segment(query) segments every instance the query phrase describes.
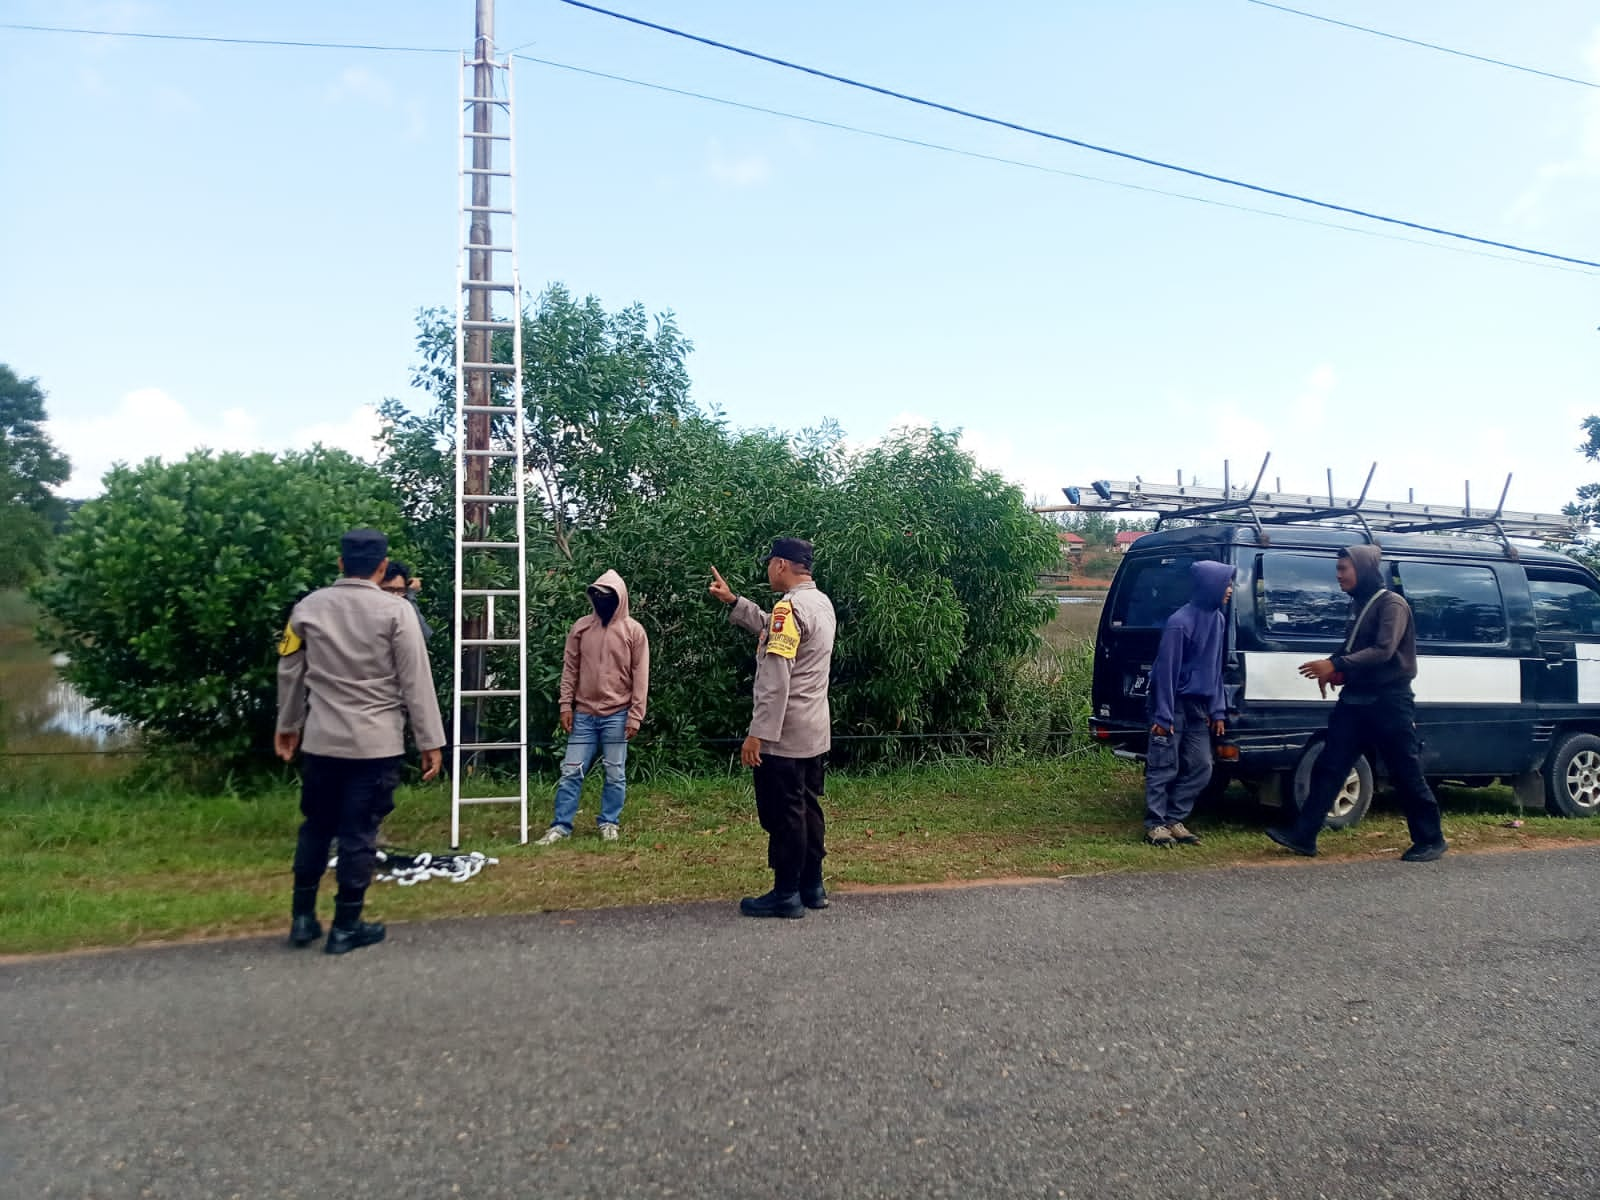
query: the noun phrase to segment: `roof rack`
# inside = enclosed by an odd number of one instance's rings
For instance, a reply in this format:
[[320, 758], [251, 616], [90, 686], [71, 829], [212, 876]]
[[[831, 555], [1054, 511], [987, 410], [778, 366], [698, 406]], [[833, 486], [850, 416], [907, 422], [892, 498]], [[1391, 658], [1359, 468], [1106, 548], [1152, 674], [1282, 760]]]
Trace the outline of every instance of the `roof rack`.
[[1220, 489], [1185, 484], [1179, 472], [1176, 485], [1150, 484], [1137, 477], [1133, 482], [1096, 481], [1087, 487], [1065, 487], [1068, 504], [1042, 507], [1035, 511], [1153, 512], [1157, 515], [1157, 529], [1167, 520], [1214, 520], [1252, 523], [1263, 545], [1270, 542], [1265, 526], [1323, 522], [1358, 527], [1371, 543], [1376, 532], [1407, 533], [1491, 533], [1499, 539], [1511, 559], [1518, 557], [1512, 538], [1561, 543], [1577, 541], [1583, 531], [1576, 519], [1565, 515], [1507, 511], [1504, 507], [1512, 476], [1508, 474], [1498, 503], [1493, 510], [1472, 507], [1470, 482], [1462, 506], [1372, 500], [1367, 495], [1378, 464], [1374, 461], [1359, 495], [1352, 499], [1335, 497], [1330, 468], [1326, 496], [1261, 489], [1271, 454], [1266, 455], [1253, 483], [1247, 488], [1230, 484], [1228, 463], [1224, 462], [1224, 486]]

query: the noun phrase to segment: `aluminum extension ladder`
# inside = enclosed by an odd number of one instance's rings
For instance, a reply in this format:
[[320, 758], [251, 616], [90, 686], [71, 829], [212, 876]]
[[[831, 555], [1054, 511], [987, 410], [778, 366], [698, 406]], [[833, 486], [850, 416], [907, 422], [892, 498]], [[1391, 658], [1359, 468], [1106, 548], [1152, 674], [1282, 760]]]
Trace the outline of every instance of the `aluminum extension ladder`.
[[[496, 60], [488, 38], [461, 59], [459, 163], [460, 218], [455, 339], [455, 572], [450, 846], [459, 848], [461, 807], [468, 804], [515, 803], [520, 806], [520, 840], [528, 842], [527, 745], [526, 522], [523, 447], [521, 294], [516, 243], [512, 57]], [[518, 789], [515, 795], [463, 796], [464, 767], [484, 760], [505, 768], [514, 754]], [[463, 742], [464, 713], [469, 737]]]

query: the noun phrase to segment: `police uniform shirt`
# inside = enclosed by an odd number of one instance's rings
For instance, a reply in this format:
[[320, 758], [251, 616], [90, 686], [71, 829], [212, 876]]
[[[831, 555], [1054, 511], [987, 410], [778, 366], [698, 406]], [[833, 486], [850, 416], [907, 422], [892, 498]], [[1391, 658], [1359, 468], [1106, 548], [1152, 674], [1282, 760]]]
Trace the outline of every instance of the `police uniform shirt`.
[[307, 753], [350, 759], [390, 758], [404, 753], [404, 722], [409, 712], [417, 747], [426, 750], [443, 747], [445, 736], [424, 641], [416, 615], [404, 599], [390, 595], [366, 578], [342, 578], [302, 599], [293, 609], [279, 646], [277, 731], [302, 731], [301, 749]]
[[749, 735], [761, 739], [763, 753], [792, 758], [811, 758], [825, 753], [831, 748], [831, 718], [827, 693], [836, 628], [836, 615], [828, 597], [810, 580], [798, 583], [779, 600], [770, 615], [746, 598], [738, 597], [729, 615], [730, 622], [760, 635], [754, 691], [754, 710]]

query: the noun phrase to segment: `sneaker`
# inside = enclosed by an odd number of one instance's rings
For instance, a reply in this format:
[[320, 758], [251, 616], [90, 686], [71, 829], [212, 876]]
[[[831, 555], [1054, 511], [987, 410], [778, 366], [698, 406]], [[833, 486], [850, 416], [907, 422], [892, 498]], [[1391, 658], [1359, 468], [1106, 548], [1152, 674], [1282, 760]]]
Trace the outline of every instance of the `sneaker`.
[[570, 831], [558, 826], [552, 825], [545, 834], [536, 840], [534, 844], [540, 846], [548, 846], [571, 837]]
[[1181, 822], [1173, 822], [1168, 827], [1169, 833], [1175, 842], [1182, 845], [1197, 845], [1201, 841], [1200, 837], [1191, 831]]
[[604, 822], [599, 824], [599, 834], [602, 840], [607, 841], [617, 841], [620, 833], [619, 827], [616, 823]]
[[1414, 844], [1401, 855], [1401, 861], [1410, 862], [1428, 862], [1435, 861], [1443, 856], [1448, 847], [1447, 843], [1442, 840], [1436, 844], [1424, 846]]
[[1175, 844], [1175, 840], [1171, 831], [1167, 826], [1163, 825], [1147, 829], [1143, 840], [1148, 844], [1164, 848], [1172, 848]]

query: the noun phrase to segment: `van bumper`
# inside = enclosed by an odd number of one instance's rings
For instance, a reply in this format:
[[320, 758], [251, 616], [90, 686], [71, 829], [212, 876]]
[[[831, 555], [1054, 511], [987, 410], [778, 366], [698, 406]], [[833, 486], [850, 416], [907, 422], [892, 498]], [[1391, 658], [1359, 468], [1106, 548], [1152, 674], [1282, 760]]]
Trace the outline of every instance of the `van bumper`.
[[[1294, 769], [1312, 738], [1321, 729], [1260, 730], [1237, 726], [1230, 720], [1227, 734], [1217, 745], [1217, 765], [1227, 769], [1236, 779], [1256, 778]], [[1092, 717], [1089, 721], [1090, 736], [1095, 744], [1108, 749], [1117, 757], [1141, 761], [1146, 757], [1148, 746], [1148, 724]]]

